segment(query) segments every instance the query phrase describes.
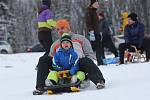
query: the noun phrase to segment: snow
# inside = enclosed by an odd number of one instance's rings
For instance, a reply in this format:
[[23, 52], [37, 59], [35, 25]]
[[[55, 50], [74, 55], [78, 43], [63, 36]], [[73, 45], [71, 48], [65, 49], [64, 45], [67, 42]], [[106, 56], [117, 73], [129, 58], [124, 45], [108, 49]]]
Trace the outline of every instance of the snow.
[[117, 66], [113, 65], [103, 66], [99, 66], [106, 80], [106, 88], [99, 90], [96, 89], [94, 84], [91, 84], [91, 86], [85, 90], [82, 91], [77, 93], [68, 93], [53, 95], [46, 95], [36, 96], [32, 95], [32, 92], [35, 88], [36, 76], [36, 72], [35, 67], [38, 61], [39, 57], [43, 55], [43, 53], [21, 53], [19, 54], [5, 54], [7, 55], [0, 54], [0, 96], [1, 100], [82, 100], [80, 99], [89, 100], [150, 100], [150, 63], [144, 63], [132, 64]]

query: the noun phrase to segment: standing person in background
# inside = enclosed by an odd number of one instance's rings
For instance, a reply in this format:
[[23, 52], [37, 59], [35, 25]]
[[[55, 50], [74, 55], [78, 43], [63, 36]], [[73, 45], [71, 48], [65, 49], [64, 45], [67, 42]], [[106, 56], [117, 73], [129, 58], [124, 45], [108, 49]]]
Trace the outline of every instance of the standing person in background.
[[51, 32], [53, 27], [55, 27], [56, 23], [54, 20], [54, 15], [52, 11], [51, 11], [47, 5], [45, 5], [41, 4], [40, 6], [39, 4], [38, 11], [38, 37], [39, 41], [44, 48], [46, 52], [45, 53], [44, 55], [48, 55], [50, 50], [50, 48], [52, 44], [53, 40], [52, 42], [52, 37]]
[[102, 34], [102, 48], [103, 58], [105, 58], [104, 51], [104, 49], [105, 47], [109, 49], [109, 51], [110, 51], [116, 56], [114, 57], [118, 57], [118, 53], [116, 48], [112, 40], [111, 32], [110, 29], [109, 25], [104, 16], [104, 12], [100, 12], [98, 18], [99, 16], [99, 30]]
[[[91, 43], [93, 51], [96, 51], [97, 65], [103, 65], [102, 56], [102, 40], [100, 32], [98, 28], [98, 20], [99, 22], [98, 16], [96, 10], [97, 12], [97, 9], [99, 6], [98, 0], [91, 0], [91, 2], [86, 11], [86, 16], [85, 14], [86, 18], [86, 24], [88, 32], [88, 34], [90, 37], [90, 39], [89, 39]], [[91, 36], [94, 36], [94, 39], [91, 39]]]

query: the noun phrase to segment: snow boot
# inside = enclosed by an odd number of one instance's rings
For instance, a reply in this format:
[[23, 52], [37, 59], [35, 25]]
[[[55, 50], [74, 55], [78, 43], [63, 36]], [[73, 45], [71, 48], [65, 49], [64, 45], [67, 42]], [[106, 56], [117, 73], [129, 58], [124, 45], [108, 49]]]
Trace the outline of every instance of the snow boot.
[[45, 93], [47, 91], [43, 89], [45, 88], [37, 88], [37, 89], [33, 91], [33, 95], [41, 95]]
[[104, 81], [101, 81], [97, 83], [96, 86], [97, 89], [102, 89], [106, 86], [105, 85]]

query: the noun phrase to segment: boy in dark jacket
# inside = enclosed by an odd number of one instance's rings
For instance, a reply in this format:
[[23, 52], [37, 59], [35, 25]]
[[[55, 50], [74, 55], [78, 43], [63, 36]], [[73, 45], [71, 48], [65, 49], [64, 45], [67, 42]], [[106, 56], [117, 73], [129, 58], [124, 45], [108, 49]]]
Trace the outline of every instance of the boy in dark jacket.
[[53, 83], [57, 84], [59, 81], [57, 73], [56, 75], [57, 71], [61, 71], [68, 70], [68, 73], [71, 77], [72, 75], [71, 82], [72, 83], [76, 83], [79, 79], [79, 81], [83, 81], [85, 79], [85, 75], [84, 72], [80, 71], [78, 71], [79, 69], [79, 58], [76, 52], [74, 51], [73, 46], [70, 35], [66, 33], [64, 33], [61, 39], [60, 44], [60, 49], [59, 47], [53, 58], [52, 63], [52, 69], [54, 70], [51, 70], [46, 81], [47, 81], [48, 85], [53, 85]]
[[119, 46], [120, 62], [120, 64], [124, 64], [124, 52], [127, 48], [132, 51], [133, 51], [131, 47], [131, 45], [136, 46], [137, 49], [143, 51], [147, 52], [146, 53], [146, 56], [147, 62], [150, 58], [150, 45], [145, 45], [148, 44], [144, 42], [146, 42], [144, 38], [144, 36], [145, 26], [137, 20], [137, 14], [133, 13], [132, 13], [128, 15], [128, 25], [125, 27], [124, 34], [125, 43], [121, 43]]
[[112, 37], [109, 25], [105, 18], [104, 13], [105, 12], [100, 12], [98, 18], [99, 16], [99, 30], [102, 34], [102, 46], [103, 58], [105, 58], [104, 51], [104, 49], [105, 47], [109, 49], [109, 51], [110, 51], [116, 56], [114, 57], [118, 57], [118, 53], [116, 48], [112, 40]]

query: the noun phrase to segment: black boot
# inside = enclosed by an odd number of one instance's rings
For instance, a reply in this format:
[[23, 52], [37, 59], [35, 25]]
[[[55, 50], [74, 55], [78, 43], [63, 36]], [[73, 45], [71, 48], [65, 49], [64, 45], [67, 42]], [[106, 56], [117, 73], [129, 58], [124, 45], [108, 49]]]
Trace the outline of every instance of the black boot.
[[39, 88], [35, 88], [37, 89], [33, 91], [33, 95], [40, 95], [44, 94], [46, 90], [45, 91], [43, 87], [37, 87]]
[[102, 80], [96, 84], [96, 88], [99, 89], [103, 89], [105, 86], [105, 82]]

